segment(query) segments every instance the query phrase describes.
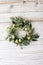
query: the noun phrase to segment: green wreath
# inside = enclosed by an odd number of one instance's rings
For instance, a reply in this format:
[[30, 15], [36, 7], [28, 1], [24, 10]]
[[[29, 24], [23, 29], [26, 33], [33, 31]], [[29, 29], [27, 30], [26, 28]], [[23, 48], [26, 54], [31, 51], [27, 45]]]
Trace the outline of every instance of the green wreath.
[[34, 28], [33, 28], [30, 20], [26, 20], [20, 17], [14, 17], [16, 18], [12, 17], [11, 16], [12, 23], [8, 28], [8, 35], [7, 39], [9, 39], [9, 41], [12, 41], [16, 44], [21, 46], [24, 45], [26, 46], [30, 44], [31, 40], [33, 41], [37, 41], [37, 40], [39, 37], [40, 36], [36, 33], [34, 33]]

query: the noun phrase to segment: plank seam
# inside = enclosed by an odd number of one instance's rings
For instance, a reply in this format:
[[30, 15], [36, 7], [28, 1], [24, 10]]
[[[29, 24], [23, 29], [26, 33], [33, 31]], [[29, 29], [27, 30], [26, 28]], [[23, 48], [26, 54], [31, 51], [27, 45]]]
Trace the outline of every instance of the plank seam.
[[[0, 4], [14, 4], [17, 3], [15, 4], [19, 3], [23, 3], [23, 1], [21, 2], [0, 2]], [[26, 3], [36, 3], [36, 1], [26, 1]], [[39, 2], [42, 4], [43, 4], [43, 2]], [[25, 3], [24, 2], [24, 4], [25, 4]]]
[[43, 11], [20, 11], [22, 12], [18, 11], [20, 12], [0, 12], [0, 14], [4, 14], [11, 13], [24, 13], [35, 12], [42, 12], [43, 14]]

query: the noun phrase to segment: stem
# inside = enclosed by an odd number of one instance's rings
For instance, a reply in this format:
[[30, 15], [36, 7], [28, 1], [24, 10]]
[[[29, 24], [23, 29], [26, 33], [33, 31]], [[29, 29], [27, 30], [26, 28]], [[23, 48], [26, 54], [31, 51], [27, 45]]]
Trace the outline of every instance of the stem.
[[15, 26], [20, 26], [24, 24], [20, 23]]

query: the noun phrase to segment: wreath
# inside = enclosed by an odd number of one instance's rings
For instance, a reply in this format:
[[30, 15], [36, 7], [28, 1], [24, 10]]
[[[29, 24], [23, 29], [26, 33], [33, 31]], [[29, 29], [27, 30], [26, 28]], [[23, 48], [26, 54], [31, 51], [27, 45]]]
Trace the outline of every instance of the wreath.
[[27, 20], [23, 18], [19, 17], [11, 17], [11, 21], [12, 23], [8, 28], [8, 34], [7, 39], [9, 39], [9, 41], [12, 41], [16, 44], [21, 46], [24, 45], [26, 46], [30, 44], [31, 41], [37, 41], [37, 40], [39, 37], [40, 36], [36, 33], [34, 33], [34, 28], [33, 28], [30, 20]]

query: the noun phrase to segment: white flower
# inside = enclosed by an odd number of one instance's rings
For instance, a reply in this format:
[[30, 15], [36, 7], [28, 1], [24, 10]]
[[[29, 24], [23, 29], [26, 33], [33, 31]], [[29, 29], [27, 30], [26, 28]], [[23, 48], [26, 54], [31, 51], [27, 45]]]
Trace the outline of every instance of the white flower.
[[26, 31], [21, 30], [19, 31], [18, 32], [18, 37], [21, 38], [25, 38], [25, 37], [27, 33]]

